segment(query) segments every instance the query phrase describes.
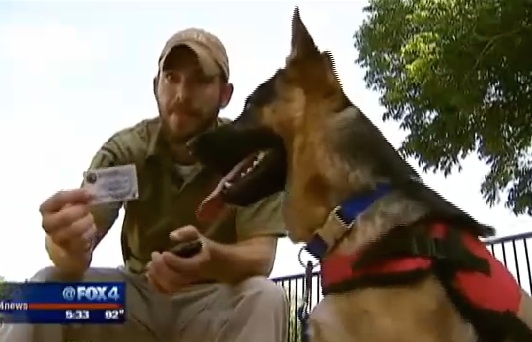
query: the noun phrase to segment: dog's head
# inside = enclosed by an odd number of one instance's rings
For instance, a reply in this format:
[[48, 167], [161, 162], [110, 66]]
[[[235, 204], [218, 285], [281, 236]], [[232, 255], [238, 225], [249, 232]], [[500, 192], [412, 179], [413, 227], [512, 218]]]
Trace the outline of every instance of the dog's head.
[[221, 195], [226, 203], [240, 205], [248, 205], [284, 189], [290, 172], [287, 159], [297, 144], [294, 140], [294, 134], [309, 122], [307, 118], [311, 112], [333, 112], [346, 107], [348, 101], [342, 91], [336, 76], [331, 53], [319, 51], [302, 21], [296, 7], [293, 17], [292, 27], [291, 51], [286, 60], [285, 67], [276, 71], [273, 76], [256, 88], [249, 96], [239, 117], [231, 123], [220, 127], [197, 138], [189, 144], [192, 153], [207, 167], [223, 175], [222, 181], [208, 200]]

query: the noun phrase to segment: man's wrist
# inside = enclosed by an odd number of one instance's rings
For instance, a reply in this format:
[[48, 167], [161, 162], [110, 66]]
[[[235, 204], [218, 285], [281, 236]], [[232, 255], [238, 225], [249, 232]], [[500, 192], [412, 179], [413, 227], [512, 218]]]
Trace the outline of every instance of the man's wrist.
[[226, 245], [213, 242], [211, 250], [211, 256], [213, 271], [217, 276], [216, 278], [222, 281], [231, 283], [240, 281], [253, 276], [269, 276], [273, 265], [277, 243], [277, 238], [272, 236], [261, 236], [252, 238], [230, 245]]
[[[243, 255], [243, 252], [250, 253], [245, 251], [237, 244], [233, 244], [229, 245], [218, 243], [209, 239], [206, 243], [209, 249], [210, 260], [203, 275], [205, 277], [223, 283], [237, 283], [252, 275], [250, 271], [247, 255]], [[229, 265], [236, 267], [228, 271]]]

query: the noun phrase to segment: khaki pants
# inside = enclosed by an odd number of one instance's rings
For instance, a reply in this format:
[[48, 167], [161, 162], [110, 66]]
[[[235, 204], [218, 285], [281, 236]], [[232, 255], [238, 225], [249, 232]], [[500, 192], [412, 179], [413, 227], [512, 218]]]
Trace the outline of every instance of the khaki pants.
[[[287, 342], [288, 302], [283, 289], [264, 277], [253, 277], [237, 285], [213, 284], [191, 286], [172, 296], [166, 296], [153, 291], [142, 275], [133, 274], [123, 269], [101, 268], [92, 268], [87, 271], [84, 281], [127, 281], [126, 301], [127, 321], [122, 325], [49, 325], [7, 324], [0, 328], [0, 342], [159, 342], [194, 342], [198, 341], [235, 342]], [[60, 281], [55, 268], [51, 267], [40, 271], [30, 280], [35, 281]]]

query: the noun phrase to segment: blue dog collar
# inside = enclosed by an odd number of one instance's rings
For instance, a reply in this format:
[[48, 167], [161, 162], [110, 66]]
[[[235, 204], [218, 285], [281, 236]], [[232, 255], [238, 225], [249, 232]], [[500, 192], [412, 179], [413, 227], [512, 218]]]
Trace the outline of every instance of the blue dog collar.
[[[391, 188], [389, 184], [379, 184], [375, 190], [368, 194], [360, 196], [351, 197], [340, 204], [336, 212], [339, 218], [347, 228], [360, 214], [366, 210], [373, 204], [391, 191]], [[306, 245], [305, 249], [314, 257], [321, 260], [328, 250], [327, 244], [319, 234], [315, 234], [311, 241]]]

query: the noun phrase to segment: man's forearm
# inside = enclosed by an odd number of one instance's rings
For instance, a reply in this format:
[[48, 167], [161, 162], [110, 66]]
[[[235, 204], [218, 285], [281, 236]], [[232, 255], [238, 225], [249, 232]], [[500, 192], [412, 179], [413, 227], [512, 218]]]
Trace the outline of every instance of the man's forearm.
[[67, 276], [81, 278], [89, 266], [92, 258], [92, 252], [89, 248], [85, 253], [80, 253], [76, 255], [71, 255], [53, 242], [49, 236], [46, 236], [45, 241], [46, 250], [53, 264], [63, 273]]
[[231, 245], [225, 245], [210, 241], [210, 250], [212, 261], [212, 265], [209, 270], [209, 277], [221, 282], [228, 283], [236, 283], [253, 276], [269, 276], [274, 263], [277, 239], [276, 237], [257, 237], [243, 242]]

